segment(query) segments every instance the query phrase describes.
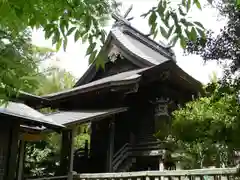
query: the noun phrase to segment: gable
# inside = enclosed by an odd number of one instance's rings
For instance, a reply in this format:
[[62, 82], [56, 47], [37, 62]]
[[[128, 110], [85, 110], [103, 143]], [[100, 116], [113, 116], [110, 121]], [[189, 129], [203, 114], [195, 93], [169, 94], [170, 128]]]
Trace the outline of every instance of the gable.
[[96, 73], [94, 77], [90, 82], [103, 78], [114, 75], [120, 73], [132, 70], [139, 69], [139, 67], [129, 61], [125, 58], [122, 58], [118, 56], [116, 60], [117, 61], [111, 62], [113, 61], [108, 61], [105, 65], [104, 70], [103, 68], [99, 68]]
[[[79, 80], [74, 87], [82, 85], [91, 82], [100, 78], [110, 76], [118, 73], [136, 69], [149, 67], [156, 66], [163, 63], [168, 61], [172, 61], [176, 62], [174, 53], [167, 47], [165, 47], [155, 42], [132, 27], [130, 26], [123, 25], [112, 28], [103, 47], [101, 51], [107, 54], [108, 59], [106, 59], [105, 68], [96, 70], [95, 62], [90, 66], [86, 72]], [[112, 61], [116, 60], [116, 55], [120, 55], [126, 59], [124, 60], [118, 58], [115, 64], [108, 61], [114, 60]], [[112, 54], [115, 57], [112, 58]]]

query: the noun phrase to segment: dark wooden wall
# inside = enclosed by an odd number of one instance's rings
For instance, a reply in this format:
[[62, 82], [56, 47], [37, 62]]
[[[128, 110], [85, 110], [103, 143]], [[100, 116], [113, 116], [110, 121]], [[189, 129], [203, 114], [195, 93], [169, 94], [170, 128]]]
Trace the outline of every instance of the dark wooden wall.
[[18, 146], [18, 142], [20, 127], [20, 123], [18, 119], [14, 119], [9, 116], [5, 115], [0, 115], [0, 180], [12, 180], [15, 178], [17, 166], [17, 160]]
[[100, 121], [94, 122], [92, 122], [91, 127], [91, 136], [90, 155], [90, 160], [91, 164], [90, 171], [93, 172], [106, 172], [107, 170], [108, 149], [109, 147], [109, 124], [111, 120], [111, 118], [107, 118]]
[[8, 150], [10, 134], [10, 121], [4, 121], [3, 117], [2, 119], [1, 117], [0, 126], [0, 180], [2, 180], [4, 179], [4, 175], [6, 172], [7, 158], [8, 154]]
[[122, 113], [116, 115], [115, 120], [115, 137], [114, 142], [115, 140], [114, 147], [114, 153], [115, 153], [125, 144], [130, 142], [130, 133], [131, 133], [134, 120], [134, 116], [132, 115], [130, 111]]

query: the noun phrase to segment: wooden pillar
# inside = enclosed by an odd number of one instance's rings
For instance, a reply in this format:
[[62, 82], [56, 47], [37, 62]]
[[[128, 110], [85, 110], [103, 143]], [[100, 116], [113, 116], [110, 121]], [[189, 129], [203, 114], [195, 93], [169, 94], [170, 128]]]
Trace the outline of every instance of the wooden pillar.
[[164, 166], [163, 159], [161, 157], [159, 160], [159, 171], [163, 171], [164, 170]]
[[70, 156], [69, 161], [69, 167], [68, 176], [68, 180], [72, 180], [73, 178], [73, 169], [74, 153], [74, 137], [75, 131], [73, 128], [72, 131], [69, 132], [69, 140], [71, 144], [70, 145], [70, 151], [69, 151], [70, 153], [69, 158]]
[[[162, 155], [159, 159], [159, 171], [164, 171], [164, 164]], [[164, 180], [164, 177], [162, 176], [161, 175], [160, 180]]]
[[25, 142], [24, 140], [20, 140], [19, 147], [19, 154], [18, 163], [18, 167], [17, 180], [21, 180], [23, 176], [24, 162], [25, 146]]
[[68, 175], [71, 170], [72, 172], [73, 166], [73, 131], [70, 129], [66, 130], [63, 130], [62, 135], [62, 143], [60, 159], [60, 167], [58, 172], [56, 173], [59, 175]]
[[9, 144], [8, 158], [7, 163], [7, 170], [5, 178], [7, 180], [14, 180], [16, 175], [17, 163], [18, 146], [18, 142], [20, 127], [20, 122], [17, 120], [12, 120], [11, 125], [10, 133]]
[[60, 160], [60, 165], [59, 169], [57, 173], [57, 175], [66, 175], [67, 171], [68, 173], [67, 162], [66, 164], [68, 157], [67, 158], [68, 144], [68, 135], [66, 130], [63, 130], [62, 133], [61, 145]]
[[109, 152], [108, 157], [108, 171], [111, 172], [113, 171], [113, 165], [112, 165], [114, 149], [114, 141], [115, 129], [115, 125], [114, 118], [110, 123], [110, 131], [109, 136], [110, 134], [109, 139], [109, 147], [108, 154]]

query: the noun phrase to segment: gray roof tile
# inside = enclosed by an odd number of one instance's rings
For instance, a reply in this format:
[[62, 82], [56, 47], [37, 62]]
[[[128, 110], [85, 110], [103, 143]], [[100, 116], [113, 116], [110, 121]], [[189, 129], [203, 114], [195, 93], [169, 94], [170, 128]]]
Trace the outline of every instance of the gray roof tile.
[[48, 126], [48, 125], [56, 127], [65, 127], [57, 123], [52, 119], [26, 105], [21, 103], [15, 102], [7, 102], [9, 103], [0, 105], [0, 114], [4, 114], [20, 118], [24, 120], [31, 121], [36, 123], [40, 125]]
[[142, 42], [130, 35], [123, 32], [118, 28], [114, 28], [116, 29], [112, 29], [111, 31], [114, 36], [122, 46], [132, 53], [137, 57], [141, 59], [150, 63], [153, 65], [158, 65], [169, 60], [170, 59], [162, 55], [161, 54], [150, 47], [145, 43]]
[[97, 119], [106, 117], [107, 116], [115, 114], [126, 111], [128, 109], [125, 107], [121, 107], [123, 108], [106, 109], [102, 110], [84, 110], [66, 111], [62, 111], [46, 115], [58, 123], [64, 125], [70, 125], [84, 123]]

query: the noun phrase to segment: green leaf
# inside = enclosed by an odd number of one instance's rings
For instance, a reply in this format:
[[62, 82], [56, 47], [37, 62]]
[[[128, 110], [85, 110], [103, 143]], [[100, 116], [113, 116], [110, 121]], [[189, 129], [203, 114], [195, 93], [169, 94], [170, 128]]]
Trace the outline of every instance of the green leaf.
[[90, 28], [92, 24], [92, 17], [88, 15], [84, 16], [84, 18], [85, 26], [86, 30], [90, 30]]
[[196, 41], [197, 37], [197, 33], [194, 27], [192, 27], [191, 32], [191, 39], [192, 41]]
[[151, 31], [151, 34], [154, 34], [156, 30], [157, 24], [158, 23], [153, 23], [150, 31]]
[[48, 39], [52, 36], [53, 32], [52, 30], [48, 30], [50, 31], [45, 31], [45, 39]]
[[190, 40], [191, 38], [191, 34], [188, 29], [185, 29], [185, 33], [186, 33], [188, 39]]
[[60, 29], [63, 35], [65, 35], [65, 21], [66, 20], [62, 19], [60, 21]]
[[165, 15], [165, 18], [162, 18], [162, 20], [167, 28], [168, 26], [169, 28], [169, 23], [170, 13], [168, 10]]
[[153, 35], [153, 39], [155, 39], [158, 33], [158, 30], [156, 30]]
[[184, 13], [180, 5], [178, 9], [180, 14], [180, 15], [185, 16], [188, 14], [186, 13]]
[[183, 49], [185, 49], [187, 44], [186, 43], [185, 37], [184, 36], [180, 36], [180, 44]]
[[60, 51], [59, 50], [62, 44], [62, 39], [61, 38], [57, 41], [56, 46], [56, 51]]
[[82, 42], [83, 44], [86, 43], [86, 42], [88, 38], [88, 34], [85, 34], [82, 38]]
[[197, 31], [200, 36], [205, 39], [206, 37], [205, 33], [203, 32], [205, 31], [200, 30], [202, 29], [196, 28]]
[[188, 0], [187, 3], [187, 8], [186, 6], [187, 11], [188, 13], [191, 7], [191, 0]]
[[94, 43], [91, 43], [88, 48], [86, 54], [86, 56], [92, 53], [94, 50], [96, 46], [96, 45], [95, 41]]
[[103, 70], [105, 67], [105, 61], [107, 58], [107, 54], [104, 52], [100, 52], [97, 58], [96, 62], [96, 66], [97, 68], [102, 67]]
[[29, 24], [32, 29], [33, 29], [36, 23], [36, 22], [35, 18], [31, 18], [29, 21]]
[[54, 35], [52, 39], [52, 44], [55, 44], [58, 40], [59, 42], [60, 37], [60, 33], [57, 28], [56, 31], [55, 30]]
[[199, 22], [195, 21], [196, 22], [192, 22], [195, 24], [200, 27], [200, 28], [205, 29], [203, 25]]
[[77, 27], [73, 27], [69, 29], [67, 33], [67, 35], [68, 37], [71, 33], [72, 35], [72, 33], [76, 28]]
[[101, 32], [101, 38], [100, 39], [102, 43], [104, 43], [106, 39], [106, 33], [103, 29]]
[[95, 28], [98, 28], [98, 21], [96, 19], [92, 19], [93, 25]]
[[92, 64], [94, 61], [96, 57], [97, 51], [98, 50], [94, 50], [91, 54], [89, 58], [89, 64]]
[[193, 23], [189, 22], [184, 18], [180, 19], [180, 22], [186, 27], [193, 26]]
[[186, 0], [182, 0], [182, 4], [185, 8], [186, 6]]
[[201, 10], [202, 8], [201, 9], [201, 5], [199, 1], [200, 0], [194, 0], [195, 5], [196, 3], [197, 8]]
[[174, 27], [174, 25], [172, 25], [169, 29], [167, 35], [167, 39], [170, 37], [173, 31]]
[[160, 31], [163, 37], [167, 39], [168, 35], [168, 34], [165, 29], [161, 26], [160, 27]]
[[164, 16], [164, 12], [165, 10], [167, 8], [162, 5], [162, 1], [160, 1], [158, 5], [157, 11], [160, 17]]
[[153, 24], [155, 24], [157, 17], [156, 13], [154, 12], [156, 11], [153, 11], [149, 18], [148, 23], [151, 27]]
[[178, 17], [176, 13], [172, 12], [171, 15], [174, 21], [175, 25], [178, 25], [179, 21], [178, 22]]
[[182, 30], [180, 25], [176, 25], [175, 33], [179, 35], [179, 37], [182, 33]]
[[75, 32], [74, 39], [75, 42], [79, 39], [81, 35], [79, 30], [78, 30]]
[[166, 9], [167, 5], [167, 0], [163, 0], [163, 4], [162, 2], [164, 10]]
[[63, 48], [65, 52], [66, 50], [68, 41], [66, 37], [63, 41]]
[[174, 35], [170, 42], [171, 46], [175, 46], [176, 43], [179, 38], [179, 37], [176, 33], [175, 37]]

